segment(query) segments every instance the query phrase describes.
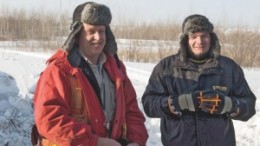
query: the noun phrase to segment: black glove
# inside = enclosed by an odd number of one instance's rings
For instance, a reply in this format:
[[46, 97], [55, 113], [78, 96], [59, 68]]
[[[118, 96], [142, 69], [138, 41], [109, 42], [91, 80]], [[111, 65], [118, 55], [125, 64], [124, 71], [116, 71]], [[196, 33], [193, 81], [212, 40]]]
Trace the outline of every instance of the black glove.
[[183, 94], [182, 94], [177, 97], [175, 97], [169, 96], [168, 101], [168, 105], [170, 112], [176, 115], [181, 115], [181, 111], [186, 110], [193, 112], [195, 112], [198, 106], [197, 97], [199, 96], [199, 92], [191, 92], [193, 93]]
[[198, 101], [199, 106], [198, 107], [203, 111], [211, 114], [215, 114], [219, 115], [228, 113], [228, 114], [236, 112], [239, 104], [238, 100], [234, 98], [228, 96], [219, 91], [215, 90], [207, 90], [205, 91], [201, 91], [199, 92]]

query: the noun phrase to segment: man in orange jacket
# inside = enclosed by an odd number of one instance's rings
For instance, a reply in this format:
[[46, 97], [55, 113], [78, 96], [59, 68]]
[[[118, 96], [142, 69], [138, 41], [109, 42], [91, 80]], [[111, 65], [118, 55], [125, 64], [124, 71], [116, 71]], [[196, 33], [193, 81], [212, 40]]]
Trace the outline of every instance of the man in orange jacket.
[[113, 34], [109, 26], [112, 18], [109, 8], [105, 5], [92, 2], [86, 2], [76, 7], [73, 16], [72, 30], [62, 49], [60, 49], [47, 61], [48, 65], [41, 75], [36, 88], [34, 99], [34, 108], [35, 122], [40, 136], [39, 141], [40, 145], [77, 146], [145, 146], [148, 136], [144, 123], [145, 119], [138, 106], [135, 91], [126, 73], [125, 65], [117, 58], [117, 45]]

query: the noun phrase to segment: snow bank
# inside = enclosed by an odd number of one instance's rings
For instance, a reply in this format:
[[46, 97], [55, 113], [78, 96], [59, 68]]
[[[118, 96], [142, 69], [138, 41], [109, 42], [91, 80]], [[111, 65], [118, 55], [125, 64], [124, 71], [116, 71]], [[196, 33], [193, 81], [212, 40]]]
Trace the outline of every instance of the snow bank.
[[33, 110], [31, 98], [28, 97], [31, 95], [25, 95], [27, 96], [23, 97], [19, 94], [19, 90], [16, 83], [15, 79], [10, 75], [6, 73], [2, 72], [0, 72], [0, 143], [1, 141], [0, 146], [19, 146], [32, 145], [28, 142], [30, 142], [30, 130], [34, 122], [33, 115]]

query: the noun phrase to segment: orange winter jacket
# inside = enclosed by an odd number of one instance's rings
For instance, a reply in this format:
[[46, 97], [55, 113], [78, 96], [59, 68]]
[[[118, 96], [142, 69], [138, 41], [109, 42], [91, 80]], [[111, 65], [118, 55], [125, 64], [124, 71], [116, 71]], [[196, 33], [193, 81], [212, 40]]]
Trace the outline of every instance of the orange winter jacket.
[[[68, 53], [60, 49], [47, 61], [48, 65], [41, 75], [36, 88], [34, 98], [34, 107], [35, 123], [42, 138], [51, 141], [59, 146], [96, 146], [98, 137], [109, 137], [116, 140], [125, 135], [128, 141], [138, 143], [143, 146], [145, 146], [148, 136], [144, 123], [145, 119], [138, 106], [135, 91], [128, 77], [127, 77], [125, 68], [122, 62], [120, 62], [121, 68], [118, 68], [114, 57], [107, 54], [107, 60], [104, 66], [115, 85], [116, 93], [116, 110], [112, 124], [112, 129], [109, 134], [104, 126], [105, 120], [105, 116], [102, 109], [95, 92], [89, 81], [80, 68], [72, 66], [68, 61], [67, 58]], [[76, 79], [77, 88], [76, 89], [82, 98], [78, 103], [82, 103], [81, 107], [76, 109], [72, 99], [73, 87], [70, 80], [72, 78]]]

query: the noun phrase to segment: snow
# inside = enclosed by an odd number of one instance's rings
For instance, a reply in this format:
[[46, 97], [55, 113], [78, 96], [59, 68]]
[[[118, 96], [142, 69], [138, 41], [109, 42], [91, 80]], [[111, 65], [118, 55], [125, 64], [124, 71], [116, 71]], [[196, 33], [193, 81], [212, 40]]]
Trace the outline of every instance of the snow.
[[[45, 67], [45, 61], [52, 54], [44, 53], [24, 52], [4, 49], [0, 49], [0, 146], [31, 146], [30, 141], [30, 131], [33, 124], [33, 105], [32, 101], [34, 88], [41, 72]], [[260, 142], [258, 141], [260, 134], [260, 104], [259, 100], [260, 94], [260, 68], [248, 69], [244, 68], [244, 72], [247, 80], [252, 90], [258, 98], [256, 105], [256, 115], [246, 122], [234, 121], [237, 141], [237, 146], [260, 146]], [[143, 111], [141, 104], [141, 97], [144, 91], [148, 81], [148, 79], [155, 64], [129, 62], [125, 62], [128, 74], [136, 90], [139, 105], [142, 111]], [[146, 146], [162, 146], [160, 139], [160, 131], [159, 127], [160, 123], [160, 119], [152, 119], [147, 117], [145, 123], [149, 133], [149, 138]]]

